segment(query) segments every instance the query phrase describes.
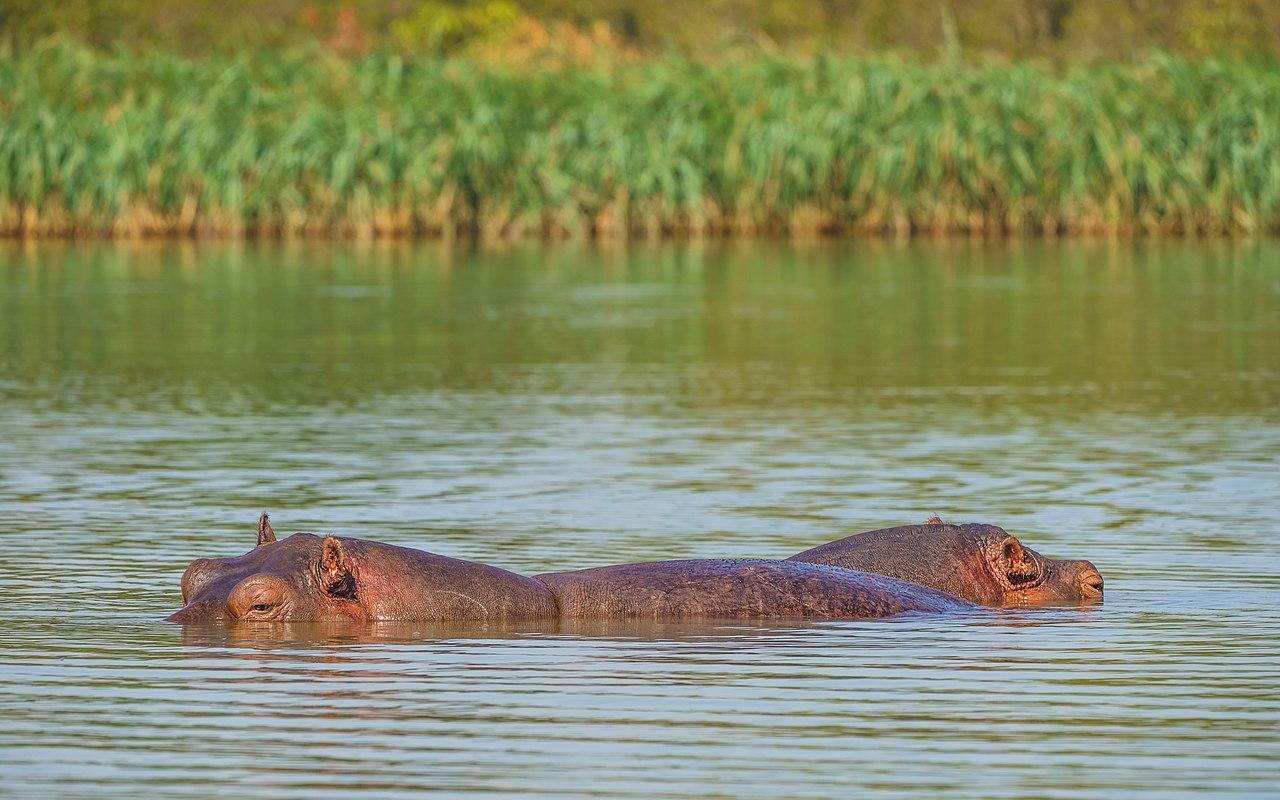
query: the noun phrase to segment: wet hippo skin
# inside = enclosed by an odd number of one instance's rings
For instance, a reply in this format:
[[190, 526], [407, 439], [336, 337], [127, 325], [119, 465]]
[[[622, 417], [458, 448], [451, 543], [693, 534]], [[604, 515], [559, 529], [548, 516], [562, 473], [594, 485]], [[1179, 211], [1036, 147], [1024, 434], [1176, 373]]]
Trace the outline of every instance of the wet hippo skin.
[[996, 607], [1023, 607], [1053, 605], [1074, 605], [1102, 602], [1104, 580], [1090, 561], [1050, 559], [1029, 548], [1000, 527], [986, 524], [948, 524], [935, 517], [922, 525], [911, 525], [859, 533], [791, 556], [788, 561], [834, 566], [894, 577], [927, 586], [984, 605]]
[[844, 619], [888, 617], [907, 612], [942, 612], [971, 608], [972, 604], [947, 594], [892, 578], [819, 565], [757, 560], [685, 560], [615, 565], [577, 571], [536, 575], [556, 596], [562, 619], [709, 618], [757, 618], [766, 617]]
[[189, 566], [182, 578], [184, 608], [167, 619], [183, 623], [385, 620], [443, 622], [468, 620], [501, 622], [601, 619], [786, 618], [807, 619], [856, 619], [886, 617], [908, 612], [942, 612], [974, 608], [968, 601], [907, 581], [824, 565], [764, 560], [690, 560], [621, 565], [527, 577], [491, 566], [367, 540], [297, 533], [278, 542], [265, 515], [259, 520], [258, 545], [246, 555], [222, 559], [198, 559]]

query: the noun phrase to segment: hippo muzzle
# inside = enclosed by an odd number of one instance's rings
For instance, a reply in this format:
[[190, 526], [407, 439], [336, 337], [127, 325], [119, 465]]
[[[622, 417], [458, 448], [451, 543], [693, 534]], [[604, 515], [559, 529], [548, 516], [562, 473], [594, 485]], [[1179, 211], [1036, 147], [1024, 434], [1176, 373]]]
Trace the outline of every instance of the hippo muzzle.
[[203, 600], [190, 603], [182, 609], [167, 617], [165, 621], [186, 624], [198, 624], [205, 623], [214, 624], [227, 621], [228, 616], [225, 604]]
[[1070, 563], [1074, 568], [1075, 577], [1079, 590], [1081, 599], [1085, 601], [1101, 600], [1104, 588], [1104, 582], [1099, 570], [1090, 561], [1076, 561]]

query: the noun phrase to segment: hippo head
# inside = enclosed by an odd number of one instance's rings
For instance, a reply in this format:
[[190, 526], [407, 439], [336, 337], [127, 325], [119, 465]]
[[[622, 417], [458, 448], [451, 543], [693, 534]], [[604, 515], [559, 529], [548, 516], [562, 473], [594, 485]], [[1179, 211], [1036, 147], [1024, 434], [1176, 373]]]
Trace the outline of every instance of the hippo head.
[[497, 622], [554, 616], [554, 600], [543, 585], [500, 568], [372, 541], [297, 533], [278, 541], [264, 513], [259, 522], [258, 545], [244, 556], [195, 560], [183, 573], [181, 584], [184, 608], [167, 619], [182, 623], [287, 622], [331, 622], [383, 620], [435, 621], [478, 620]]
[[1104, 583], [1098, 570], [1087, 560], [1052, 560], [1023, 545], [1018, 539], [996, 526], [981, 524], [950, 524], [933, 517], [927, 524], [886, 529], [857, 534], [801, 553], [787, 560], [824, 564], [890, 576], [938, 589], [987, 606], [1012, 607], [1083, 604], [1101, 602]]
[[181, 585], [185, 608], [170, 617], [169, 621], [184, 622], [330, 620], [366, 619], [368, 615], [357, 594], [354, 577], [343, 542], [336, 537], [321, 537], [307, 533], [297, 533], [278, 542], [264, 514], [259, 522], [258, 545], [246, 555], [230, 558], [200, 558], [191, 563], [182, 576]]

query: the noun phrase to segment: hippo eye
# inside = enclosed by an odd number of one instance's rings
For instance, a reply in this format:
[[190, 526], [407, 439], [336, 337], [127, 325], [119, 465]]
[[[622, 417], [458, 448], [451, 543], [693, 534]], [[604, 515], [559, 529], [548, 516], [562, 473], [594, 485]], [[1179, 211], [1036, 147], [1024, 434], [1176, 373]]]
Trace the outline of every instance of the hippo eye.
[[248, 577], [233, 590], [228, 601], [228, 606], [233, 616], [261, 620], [269, 619], [286, 610], [289, 597], [288, 588], [281, 579], [274, 576], [261, 574]]

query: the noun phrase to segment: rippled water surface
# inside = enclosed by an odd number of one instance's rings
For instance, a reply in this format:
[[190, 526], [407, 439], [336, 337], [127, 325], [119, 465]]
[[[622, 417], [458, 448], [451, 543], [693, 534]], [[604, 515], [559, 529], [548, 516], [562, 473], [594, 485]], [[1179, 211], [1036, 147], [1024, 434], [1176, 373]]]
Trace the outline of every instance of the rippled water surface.
[[[1280, 250], [1272, 243], [857, 244], [613, 248], [312, 245], [7, 246], [0, 263], [0, 796], [410, 797], [418, 794], [673, 797], [1275, 797], [1280, 783]], [[1050, 556], [1091, 558], [1108, 580], [1104, 606], [868, 622], [606, 626], [536, 630], [415, 626], [186, 629], [158, 621], [181, 604], [177, 579], [191, 558], [247, 551], [262, 509], [282, 532], [303, 529], [380, 539], [530, 572], [662, 558], [741, 555], [781, 557], [855, 531], [942, 517], [997, 522]]]

